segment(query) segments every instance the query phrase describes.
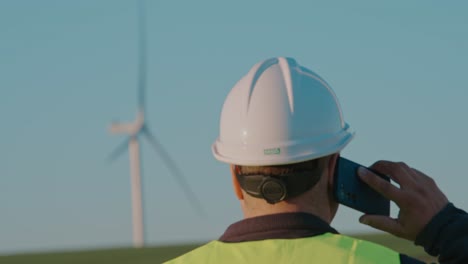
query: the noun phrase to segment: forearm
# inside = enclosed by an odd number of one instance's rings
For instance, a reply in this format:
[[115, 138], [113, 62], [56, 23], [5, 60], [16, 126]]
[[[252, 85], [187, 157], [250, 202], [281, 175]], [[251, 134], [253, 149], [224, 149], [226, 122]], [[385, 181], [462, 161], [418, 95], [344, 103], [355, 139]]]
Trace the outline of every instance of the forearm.
[[462, 210], [457, 208], [452, 204], [450, 203], [437, 214], [432, 219], [418, 236], [415, 241], [415, 244], [423, 246], [426, 252], [434, 256], [439, 256], [439, 262], [443, 264], [468, 263], [468, 214]]

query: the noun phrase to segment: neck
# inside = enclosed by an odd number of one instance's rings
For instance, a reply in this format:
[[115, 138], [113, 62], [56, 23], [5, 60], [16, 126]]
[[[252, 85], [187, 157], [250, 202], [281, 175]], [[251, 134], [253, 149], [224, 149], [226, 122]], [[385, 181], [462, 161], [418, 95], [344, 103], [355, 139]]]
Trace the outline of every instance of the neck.
[[292, 212], [302, 212], [312, 214], [320, 218], [327, 223], [330, 224], [336, 213], [338, 208], [338, 204], [333, 196], [333, 179], [335, 163], [338, 155], [333, 155], [331, 159], [328, 162], [328, 167], [324, 171], [316, 185], [304, 193], [296, 197], [274, 204], [268, 204], [265, 200], [252, 197], [242, 190], [243, 199], [240, 200], [245, 219], [248, 218], [265, 215]]
[[244, 192], [244, 198], [241, 202], [241, 206], [244, 214], [244, 218], [249, 218], [272, 214], [298, 212], [302, 212], [312, 214], [320, 218], [324, 221], [330, 224], [334, 217], [338, 207], [338, 205], [330, 195], [326, 192], [317, 193], [313, 189], [299, 196], [274, 204], [268, 204], [265, 200], [249, 196], [248, 194]]

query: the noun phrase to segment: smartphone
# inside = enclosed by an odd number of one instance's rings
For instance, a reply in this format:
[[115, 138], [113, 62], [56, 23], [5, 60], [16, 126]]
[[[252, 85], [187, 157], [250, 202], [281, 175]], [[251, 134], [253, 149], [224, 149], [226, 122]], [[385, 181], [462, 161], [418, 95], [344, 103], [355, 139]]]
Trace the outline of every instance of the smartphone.
[[[358, 177], [357, 172], [358, 168], [363, 166], [342, 157], [338, 157], [334, 175], [334, 193], [335, 197], [339, 203], [364, 213], [366, 214], [383, 215], [389, 216], [390, 212], [390, 201], [374, 190], [365, 183]], [[390, 182], [389, 177], [373, 171], [375, 173], [386, 181]]]

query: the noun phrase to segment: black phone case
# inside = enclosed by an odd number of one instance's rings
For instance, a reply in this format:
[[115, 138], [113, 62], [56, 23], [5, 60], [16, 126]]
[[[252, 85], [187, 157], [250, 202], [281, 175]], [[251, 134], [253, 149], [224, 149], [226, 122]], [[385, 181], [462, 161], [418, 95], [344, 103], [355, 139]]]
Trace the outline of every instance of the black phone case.
[[[389, 216], [390, 212], [390, 201], [377, 192], [372, 189], [357, 176], [357, 169], [363, 165], [358, 164], [341, 157], [337, 160], [334, 177], [334, 193], [335, 197], [339, 203], [362, 212], [366, 214], [381, 215]], [[375, 172], [373, 172], [387, 181], [391, 181], [388, 177]]]

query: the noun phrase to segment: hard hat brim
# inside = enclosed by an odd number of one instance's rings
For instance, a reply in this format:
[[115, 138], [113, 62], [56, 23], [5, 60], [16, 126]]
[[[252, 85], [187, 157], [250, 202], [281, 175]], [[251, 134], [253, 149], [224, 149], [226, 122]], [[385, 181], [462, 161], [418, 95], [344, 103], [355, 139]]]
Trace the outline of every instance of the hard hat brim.
[[223, 142], [218, 138], [212, 145], [212, 152], [217, 160], [230, 164], [249, 166], [257, 166], [280, 165], [296, 163], [319, 158], [339, 152], [354, 138], [355, 134], [346, 123], [344, 129], [334, 135], [324, 138], [318, 138], [299, 140], [292, 142], [285, 142], [276, 146], [239, 146], [230, 144]]

